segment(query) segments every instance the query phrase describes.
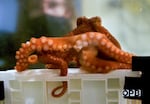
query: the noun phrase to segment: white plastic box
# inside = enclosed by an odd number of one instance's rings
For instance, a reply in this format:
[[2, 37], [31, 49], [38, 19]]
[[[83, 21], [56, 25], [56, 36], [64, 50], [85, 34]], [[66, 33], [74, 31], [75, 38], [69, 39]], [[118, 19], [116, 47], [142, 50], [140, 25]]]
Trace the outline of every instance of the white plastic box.
[[[140, 76], [140, 72], [134, 72], [127, 70], [123, 70], [113, 71], [107, 74], [92, 74], [84, 72], [79, 69], [74, 68], [70, 68], [69, 70], [68, 68], [68, 76], [62, 77], [59, 76], [59, 70], [41, 69], [37, 69], [22, 71], [24, 72], [19, 73], [14, 70], [4, 71], [0, 72], [0, 80], [4, 80], [5, 86], [5, 104], [140, 104], [140, 102], [138, 101], [132, 101], [124, 99], [122, 95], [123, 88], [124, 84], [124, 80], [125, 76], [131, 76], [136, 77]], [[51, 91], [55, 88], [60, 85], [62, 81], [67, 81], [68, 83], [68, 88], [67, 92], [63, 96], [59, 98], [55, 98], [51, 95]]]

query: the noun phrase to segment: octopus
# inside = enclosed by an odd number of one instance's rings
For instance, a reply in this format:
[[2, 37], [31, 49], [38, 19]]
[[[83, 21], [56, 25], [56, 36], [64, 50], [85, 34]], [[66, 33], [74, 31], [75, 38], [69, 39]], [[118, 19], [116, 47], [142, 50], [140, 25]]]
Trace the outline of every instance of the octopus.
[[[99, 17], [95, 17], [90, 19], [85, 18], [87, 17], [82, 17], [77, 20], [77, 28], [76, 28], [65, 36], [66, 37], [47, 37], [43, 36], [39, 38], [32, 37], [30, 40], [25, 43], [22, 43], [21, 46], [17, 52], [16, 50], [16, 65], [14, 68], [19, 72], [26, 70], [30, 65], [38, 63], [42, 63], [46, 65], [44, 66], [49, 69], [60, 69], [60, 76], [67, 76], [68, 72], [68, 63], [74, 60], [77, 62], [78, 67], [81, 67], [82, 70], [86, 70], [90, 73], [107, 73], [114, 70], [119, 69], [131, 69], [132, 67], [132, 58], [133, 54], [125, 51], [121, 49], [119, 42], [101, 25], [101, 22]], [[59, 86], [53, 89], [51, 94], [55, 97], [60, 97], [66, 93], [67, 89], [67, 82], [63, 81], [61, 86]], [[62, 89], [60, 93], [56, 92], [61, 89]]]

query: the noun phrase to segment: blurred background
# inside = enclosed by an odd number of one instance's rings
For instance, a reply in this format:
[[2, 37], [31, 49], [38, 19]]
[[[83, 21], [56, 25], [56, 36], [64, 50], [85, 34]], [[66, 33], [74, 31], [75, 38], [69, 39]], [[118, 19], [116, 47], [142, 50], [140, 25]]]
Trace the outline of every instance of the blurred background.
[[146, 56], [150, 56], [150, 48], [149, 44], [150, 38], [150, 18], [149, 20], [150, 15], [149, 11], [150, 7], [150, 0], [0, 0], [0, 70], [7, 70], [12, 69], [15, 65], [16, 60], [15, 59], [15, 53], [18, 49], [22, 42], [26, 42], [28, 40], [32, 37], [49, 36], [49, 37], [62, 36], [70, 31], [76, 27], [76, 19], [81, 16], [92, 17], [97, 16], [101, 17], [103, 26], [107, 28], [120, 43], [123, 50], [134, 53], [137, 55]]

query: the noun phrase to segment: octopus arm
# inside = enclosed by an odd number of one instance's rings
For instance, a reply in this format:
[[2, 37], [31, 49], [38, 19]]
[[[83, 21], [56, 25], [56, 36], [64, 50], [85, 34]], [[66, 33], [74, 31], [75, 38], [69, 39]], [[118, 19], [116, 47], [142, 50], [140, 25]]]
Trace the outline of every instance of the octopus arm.
[[130, 71], [131, 67], [131, 64], [120, 63], [120, 62], [106, 60], [95, 57], [92, 57], [87, 60], [86, 59], [80, 60], [82, 68], [83, 69], [89, 72], [94, 73], [107, 73], [114, 70], [123, 69], [129, 69]]
[[[61, 58], [54, 56], [50, 54], [41, 54], [43, 55], [39, 55], [39, 61], [42, 63], [48, 64], [52, 64], [52, 67], [59, 68], [60, 68], [61, 72], [60, 70], [60, 76], [66, 76], [67, 75], [67, 71], [68, 65], [66, 61]], [[57, 66], [59, 67], [56, 67]]]
[[[53, 89], [51, 95], [54, 97], [60, 97], [64, 95], [66, 93], [67, 89], [67, 82], [63, 81], [65, 82], [62, 82], [62, 85], [57, 87]], [[59, 94], [55, 93], [60, 89], [62, 89], [61, 93], [57, 93]]]
[[82, 52], [80, 54], [80, 58], [79, 60], [82, 67], [82, 69], [83, 69], [89, 72], [96, 73], [107, 73], [113, 70], [120, 69], [131, 69], [131, 64], [128, 64], [115, 61], [107, 60], [102, 59], [97, 57], [97, 52], [99, 52], [95, 49], [97, 48], [91, 47], [85, 47], [87, 48], [83, 48]]
[[119, 62], [130, 64], [132, 63], [132, 58], [133, 54], [126, 52], [115, 46], [108, 38], [104, 37], [98, 42], [98, 46], [97, 44], [99, 51], [100, 51], [112, 58]]
[[[50, 54], [43, 54], [39, 55], [39, 61], [43, 63], [46, 63], [48, 69], [49, 68], [59, 68], [60, 70], [60, 76], [66, 76], [67, 75], [68, 65], [66, 61], [65, 61], [61, 58], [54, 56]], [[51, 94], [52, 94], [53, 97], [59, 97], [63, 95], [64, 95], [64, 94], [67, 90], [67, 82], [65, 81], [63, 81], [61, 86], [59, 86], [53, 89]], [[60, 93], [55, 93], [59, 90], [62, 89]]]

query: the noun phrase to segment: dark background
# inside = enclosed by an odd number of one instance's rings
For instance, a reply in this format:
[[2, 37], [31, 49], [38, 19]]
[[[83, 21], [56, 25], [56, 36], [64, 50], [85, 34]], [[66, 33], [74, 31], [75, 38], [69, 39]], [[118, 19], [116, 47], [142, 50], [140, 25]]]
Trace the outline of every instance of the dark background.
[[[68, 2], [65, 4], [67, 12], [68, 13], [70, 13], [70, 16], [66, 18], [65, 16], [57, 16], [49, 15], [43, 12], [42, 8], [42, 4], [41, 6], [43, 0], [1, 0], [0, 3], [0, 70], [6, 70], [13, 69], [15, 65], [16, 60], [15, 59], [15, 54], [21, 45], [22, 42], [27, 42], [25, 41], [30, 40], [31, 37], [36, 37], [47, 36], [51, 37], [62, 36], [72, 30], [72, 21], [76, 18], [76, 14], [74, 8], [73, 9], [74, 6], [79, 4], [78, 1], [74, 2], [71, 0], [63, 0]], [[55, 3], [48, 2], [49, 9], [50, 8], [54, 8], [58, 6], [60, 6]], [[47, 0], [50, 1], [55, 1], [53, 0]]]

